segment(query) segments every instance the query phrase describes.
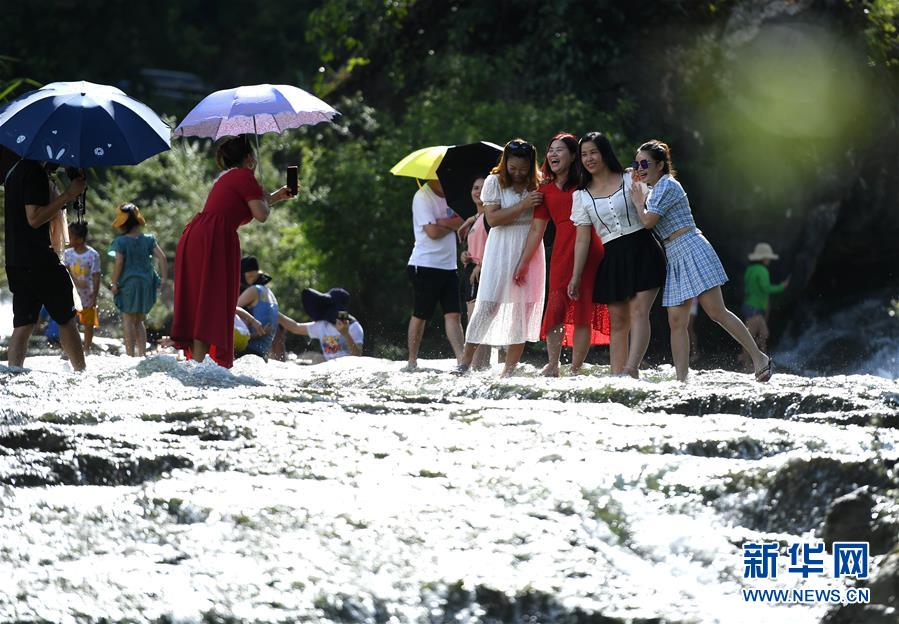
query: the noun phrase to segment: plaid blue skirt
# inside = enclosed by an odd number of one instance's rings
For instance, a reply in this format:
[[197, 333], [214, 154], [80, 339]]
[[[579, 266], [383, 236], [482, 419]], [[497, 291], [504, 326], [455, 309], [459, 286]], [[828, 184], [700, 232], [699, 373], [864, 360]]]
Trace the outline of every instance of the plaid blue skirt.
[[665, 246], [667, 261], [667, 270], [662, 302], [663, 307], [677, 306], [710, 289], [725, 284], [728, 278], [716, 253], [706, 238], [697, 229], [679, 236]]

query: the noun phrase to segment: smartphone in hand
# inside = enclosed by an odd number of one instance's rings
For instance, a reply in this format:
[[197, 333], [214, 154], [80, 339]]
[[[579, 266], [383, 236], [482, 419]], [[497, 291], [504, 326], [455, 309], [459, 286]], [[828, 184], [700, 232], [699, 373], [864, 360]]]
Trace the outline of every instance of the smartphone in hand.
[[298, 193], [298, 166], [287, 166], [287, 180], [286, 185], [290, 191], [292, 196]]

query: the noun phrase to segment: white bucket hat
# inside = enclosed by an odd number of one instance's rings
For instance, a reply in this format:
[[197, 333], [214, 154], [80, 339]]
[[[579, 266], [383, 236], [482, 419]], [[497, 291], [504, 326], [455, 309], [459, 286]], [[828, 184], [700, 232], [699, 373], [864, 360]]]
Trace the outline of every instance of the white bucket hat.
[[756, 245], [754, 251], [746, 257], [751, 261], [759, 261], [767, 259], [774, 260], [779, 259], [779, 255], [775, 254], [770, 244], [762, 242]]

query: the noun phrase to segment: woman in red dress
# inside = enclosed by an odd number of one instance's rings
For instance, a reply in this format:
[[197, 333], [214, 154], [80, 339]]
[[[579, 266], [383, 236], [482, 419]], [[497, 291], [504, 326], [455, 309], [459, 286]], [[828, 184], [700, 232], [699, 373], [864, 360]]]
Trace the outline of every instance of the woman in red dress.
[[549, 286], [540, 337], [547, 341], [548, 363], [542, 373], [547, 376], [559, 376], [559, 362], [562, 346], [573, 346], [571, 371], [577, 372], [585, 360], [590, 345], [608, 344], [610, 331], [608, 312], [605, 305], [592, 303], [593, 280], [603, 257], [603, 245], [594, 232], [589, 251], [578, 300], [574, 301], [568, 297], [567, 287], [572, 275], [576, 229], [571, 220], [572, 195], [577, 185], [573, 164], [578, 152], [577, 138], [568, 133], [559, 133], [550, 141], [542, 168], [543, 185], [539, 189], [545, 200], [535, 210], [529, 235], [514, 277], [516, 283], [524, 280], [529, 260], [537, 248], [551, 217], [556, 229], [550, 261]]
[[264, 223], [270, 214], [270, 205], [292, 196], [286, 185], [271, 194], [265, 194], [254, 175], [256, 160], [252, 145], [246, 136], [228, 138], [218, 149], [216, 161], [222, 172], [213, 184], [202, 212], [196, 215], [186, 226], [178, 244], [175, 258], [174, 311], [172, 326], [172, 344], [200, 363], [208, 353], [218, 365], [231, 368], [234, 358], [233, 338], [235, 309], [239, 293], [241, 251], [236, 229], [254, 219]]

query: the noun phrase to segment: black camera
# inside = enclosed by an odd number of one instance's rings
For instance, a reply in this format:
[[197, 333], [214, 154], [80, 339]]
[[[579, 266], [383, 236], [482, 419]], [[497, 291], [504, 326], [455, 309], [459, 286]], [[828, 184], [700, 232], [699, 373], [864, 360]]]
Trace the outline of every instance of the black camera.
[[[83, 223], [85, 219], [86, 205], [86, 188], [73, 202], [73, 207], [76, 217], [76, 223]], [[84, 169], [69, 166], [65, 166], [65, 173], [69, 180], [72, 181], [85, 178], [86, 177], [86, 173]]]

